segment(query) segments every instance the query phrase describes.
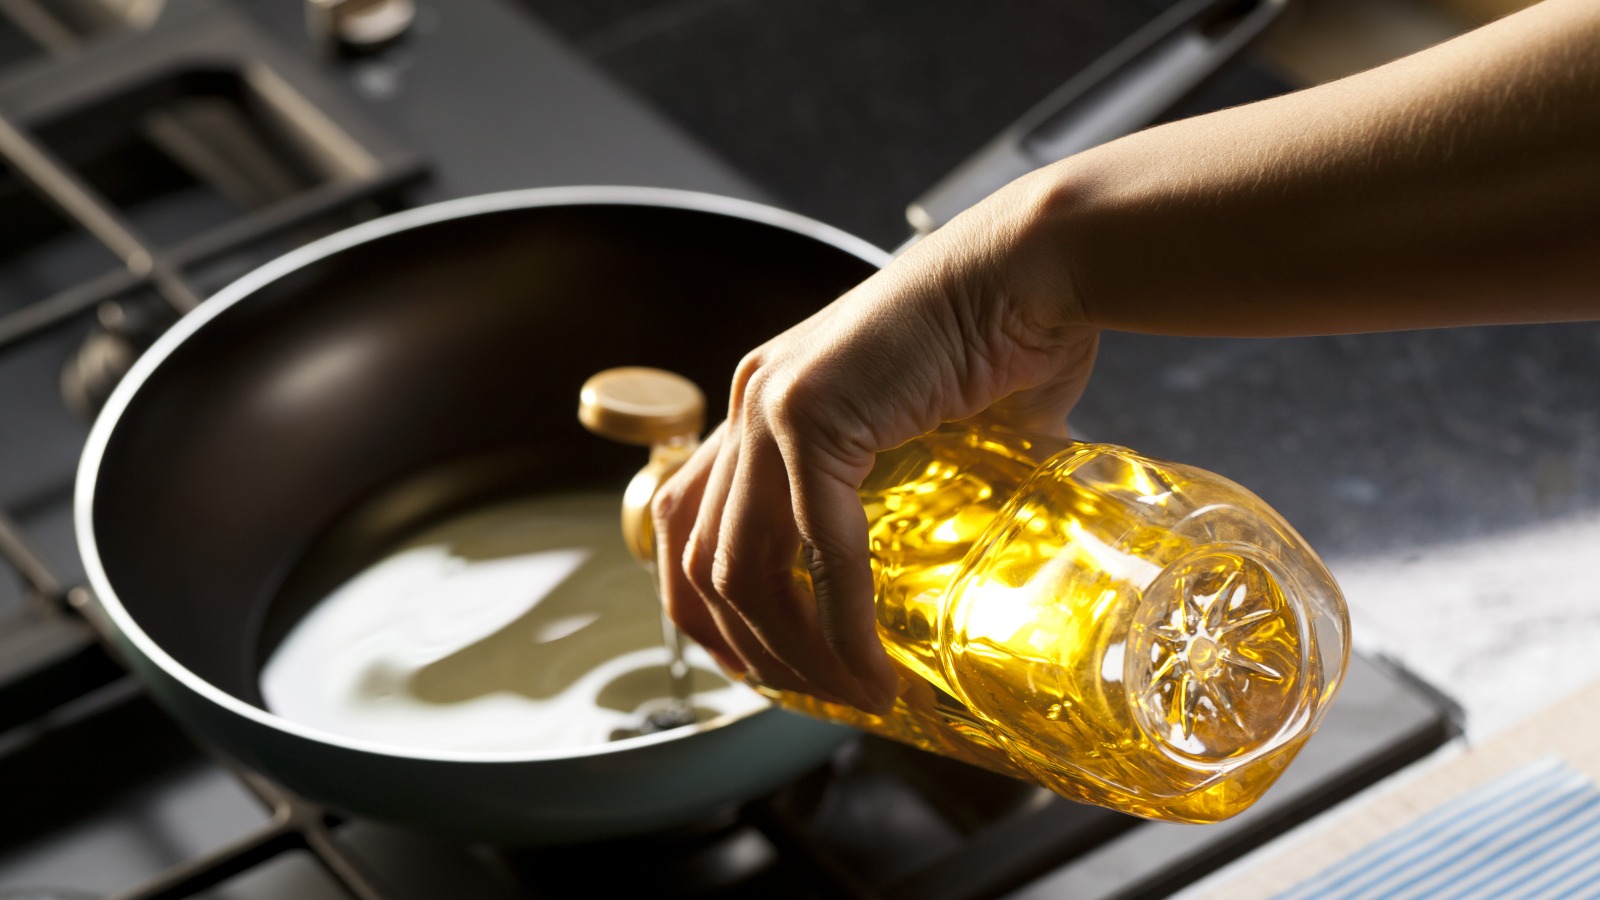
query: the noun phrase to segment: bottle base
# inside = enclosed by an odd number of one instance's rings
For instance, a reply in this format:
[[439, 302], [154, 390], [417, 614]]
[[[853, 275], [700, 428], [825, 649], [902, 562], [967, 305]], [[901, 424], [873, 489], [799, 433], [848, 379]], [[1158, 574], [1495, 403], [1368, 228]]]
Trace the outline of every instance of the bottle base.
[[1124, 681], [1136, 725], [1168, 756], [1185, 765], [1228, 769], [1243, 766], [1282, 747], [1305, 729], [1322, 676], [1309, 624], [1286, 593], [1273, 561], [1263, 559], [1255, 548], [1237, 544], [1215, 544], [1195, 549], [1167, 566], [1146, 588], [1132, 620], [1124, 660]]

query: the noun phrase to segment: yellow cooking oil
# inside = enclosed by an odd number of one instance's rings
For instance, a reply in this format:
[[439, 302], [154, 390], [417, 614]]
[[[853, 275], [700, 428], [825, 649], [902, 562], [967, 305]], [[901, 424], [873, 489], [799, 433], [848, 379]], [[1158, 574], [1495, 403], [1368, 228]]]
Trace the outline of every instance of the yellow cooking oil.
[[1072, 798], [1157, 820], [1215, 822], [1247, 808], [1276, 779], [1320, 719], [1348, 659], [1347, 623], [1337, 587], [1301, 539], [1258, 498], [1219, 476], [1106, 445], [1071, 444], [990, 427], [952, 425], [882, 455], [860, 492], [869, 520], [879, 633], [903, 684], [893, 709], [880, 717], [804, 695], [760, 688], [777, 703], [1037, 783]]

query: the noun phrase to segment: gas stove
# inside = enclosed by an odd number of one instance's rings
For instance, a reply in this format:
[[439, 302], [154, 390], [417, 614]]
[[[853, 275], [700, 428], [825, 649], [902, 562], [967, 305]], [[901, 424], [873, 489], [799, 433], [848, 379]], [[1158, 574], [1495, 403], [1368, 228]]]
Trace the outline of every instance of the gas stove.
[[1452, 734], [1451, 718], [1428, 690], [1378, 662], [1357, 658], [1323, 729], [1255, 810], [1207, 829], [1154, 824], [1069, 802], [1029, 786], [869, 737], [850, 742], [827, 766], [770, 795], [670, 833], [557, 849], [472, 846], [333, 815], [192, 742], [126, 674], [77, 612], [88, 600], [70, 526], [71, 479], [90, 413], [144, 344], [214, 290], [263, 261], [316, 237], [392, 210], [456, 196], [543, 184], [620, 183], [672, 186], [768, 201], [763, 191], [518, 9], [490, 0], [422, 3], [402, 40], [377, 52], [329, 54], [329, 35], [307, 33], [304, 6], [285, 2], [17, 0], [0, 4], [0, 358], [0, 787], [0, 898], [165, 897], [573, 897], [646, 889], [662, 896], [971, 898], [1005, 894], [1092, 897], [1158, 896], [1205, 873], [1437, 747]]

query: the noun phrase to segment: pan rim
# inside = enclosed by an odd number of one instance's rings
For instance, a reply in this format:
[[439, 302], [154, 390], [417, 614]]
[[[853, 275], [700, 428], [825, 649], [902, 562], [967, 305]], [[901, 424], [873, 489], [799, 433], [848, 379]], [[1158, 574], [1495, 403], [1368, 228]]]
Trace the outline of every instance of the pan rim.
[[666, 188], [607, 185], [577, 185], [521, 189], [452, 199], [394, 213], [336, 232], [272, 259], [222, 288], [178, 321], [138, 358], [94, 421], [82, 452], [75, 480], [73, 516], [79, 550], [94, 601], [122, 641], [187, 690], [225, 710], [274, 731], [350, 751], [418, 761], [448, 763], [519, 763], [584, 759], [627, 752], [690, 737], [777, 710], [773, 707], [720, 716], [694, 726], [582, 748], [535, 750], [456, 751], [408, 747], [354, 738], [298, 723], [244, 701], [206, 681], [178, 661], [144, 631], [119, 598], [101, 564], [93, 513], [98, 476], [108, 445], [129, 405], [160, 364], [209, 322], [268, 285], [341, 251], [398, 233], [459, 218], [509, 210], [561, 206], [635, 206], [669, 208], [722, 215], [777, 227], [827, 243], [882, 269], [892, 254], [840, 229], [798, 214], [757, 202], [703, 192]]

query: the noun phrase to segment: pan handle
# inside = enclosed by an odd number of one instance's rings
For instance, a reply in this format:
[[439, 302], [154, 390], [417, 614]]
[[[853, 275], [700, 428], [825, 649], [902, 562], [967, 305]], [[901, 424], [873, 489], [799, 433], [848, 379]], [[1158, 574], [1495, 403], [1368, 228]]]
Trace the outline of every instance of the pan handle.
[[920, 234], [931, 231], [1007, 183], [1039, 167], [1146, 127], [1205, 83], [1277, 20], [1292, 0], [1184, 0], [1132, 35], [1047, 97], [912, 203], [907, 210], [907, 219]]

